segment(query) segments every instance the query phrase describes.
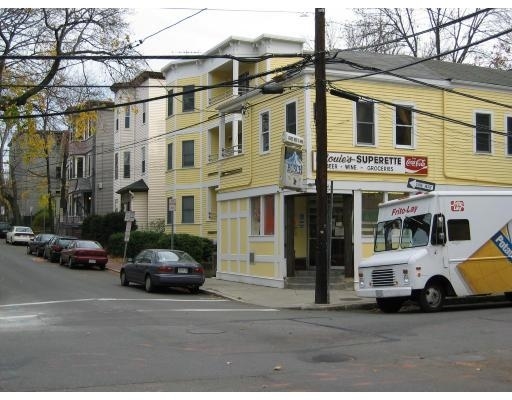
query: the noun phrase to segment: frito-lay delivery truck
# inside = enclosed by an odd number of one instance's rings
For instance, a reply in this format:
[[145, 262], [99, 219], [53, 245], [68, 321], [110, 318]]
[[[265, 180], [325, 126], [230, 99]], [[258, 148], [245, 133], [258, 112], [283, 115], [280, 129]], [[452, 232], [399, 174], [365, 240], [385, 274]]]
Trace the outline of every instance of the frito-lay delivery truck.
[[402, 199], [389, 201], [379, 205], [378, 219], [374, 234], [374, 255], [360, 263], [358, 267], [358, 278], [355, 282], [356, 293], [362, 297], [375, 298], [378, 306], [383, 312], [397, 312], [406, 300], [416, 301], [424, 312], [438, 311], [442, 308], [446, 297], [471, 296], [493, 294], [505, 294], [506, 298], [512, 301], [512, 191], [433, 191]]

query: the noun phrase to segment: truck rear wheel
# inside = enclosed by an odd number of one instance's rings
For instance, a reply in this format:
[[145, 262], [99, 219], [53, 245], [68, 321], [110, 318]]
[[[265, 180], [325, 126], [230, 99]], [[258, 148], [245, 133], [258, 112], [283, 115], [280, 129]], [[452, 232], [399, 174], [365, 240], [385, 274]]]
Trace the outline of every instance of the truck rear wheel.
[[392, 298], [377, 298], [376, 300], [378, 307], [382, 312], [387, 313], [395, 313], [399, 311], [402, 306], [404, 302], [404, 299], [399, 297], [396, 297]]
[[445, 291], [443, 286], [438, 282], [430, 282], [420, 291], [418, 300], [420, 308], [424, 312], [436, 312], [442, 309], [444, 303], [445, 295]]

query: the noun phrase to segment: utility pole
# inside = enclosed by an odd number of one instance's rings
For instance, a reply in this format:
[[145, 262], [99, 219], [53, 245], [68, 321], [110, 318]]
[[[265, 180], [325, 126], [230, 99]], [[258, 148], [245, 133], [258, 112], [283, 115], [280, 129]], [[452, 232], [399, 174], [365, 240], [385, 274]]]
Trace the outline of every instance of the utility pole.
[[315, 304], [328, 304], [328, 276], [327, 253], [327, 142], [327, 122], [326, 99], [325, 54], [325, 8], [315, 8], [315, 81], [316, 91], [315, 114], [316, 136], [316, 181], [317, 203], [317, 244], [316, 267], [315, 300]]

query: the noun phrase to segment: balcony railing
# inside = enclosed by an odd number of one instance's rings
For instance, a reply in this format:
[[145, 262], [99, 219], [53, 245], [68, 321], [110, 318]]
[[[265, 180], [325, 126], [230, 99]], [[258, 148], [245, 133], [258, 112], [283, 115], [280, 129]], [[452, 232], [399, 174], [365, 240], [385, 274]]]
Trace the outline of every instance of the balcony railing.
[[239, 145], [224, 148], [222, 149], [222, 153], [221, 153], [223, 158], [233, 157], [234, 156], [242, 153], [242, 144], [237, 144]]
[[87, 217], [85, 216], [61, 216], [61, 223], [71, 225], [79, 225], [83, 223], [83, 220]]

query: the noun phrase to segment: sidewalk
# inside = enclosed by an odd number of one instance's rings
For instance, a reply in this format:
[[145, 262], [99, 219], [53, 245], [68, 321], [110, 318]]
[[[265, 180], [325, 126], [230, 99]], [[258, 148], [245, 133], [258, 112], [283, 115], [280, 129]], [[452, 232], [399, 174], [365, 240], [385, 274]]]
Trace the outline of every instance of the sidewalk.
[[[315, 290], [300, 289], [302, 290], [274, 288], [258, 285], [227, 281], [214, 278], [207, 278], [201, 290], [222, 297], [241, 302], [258, 306], [281, 309], [323, 309], [328, 310], [337, 309], [341, 310], [358, 309], [376, 309], [376, 304], [374, 300], [361, 298], [357, 296], [351, 285], [346, 284], [351, 289], [337, 290], [329, 290], [329, 304], [315, 304]], [[106, 268], [115, 272], [120, 272], [121, 260], [114, 259], [110, 259]]]

